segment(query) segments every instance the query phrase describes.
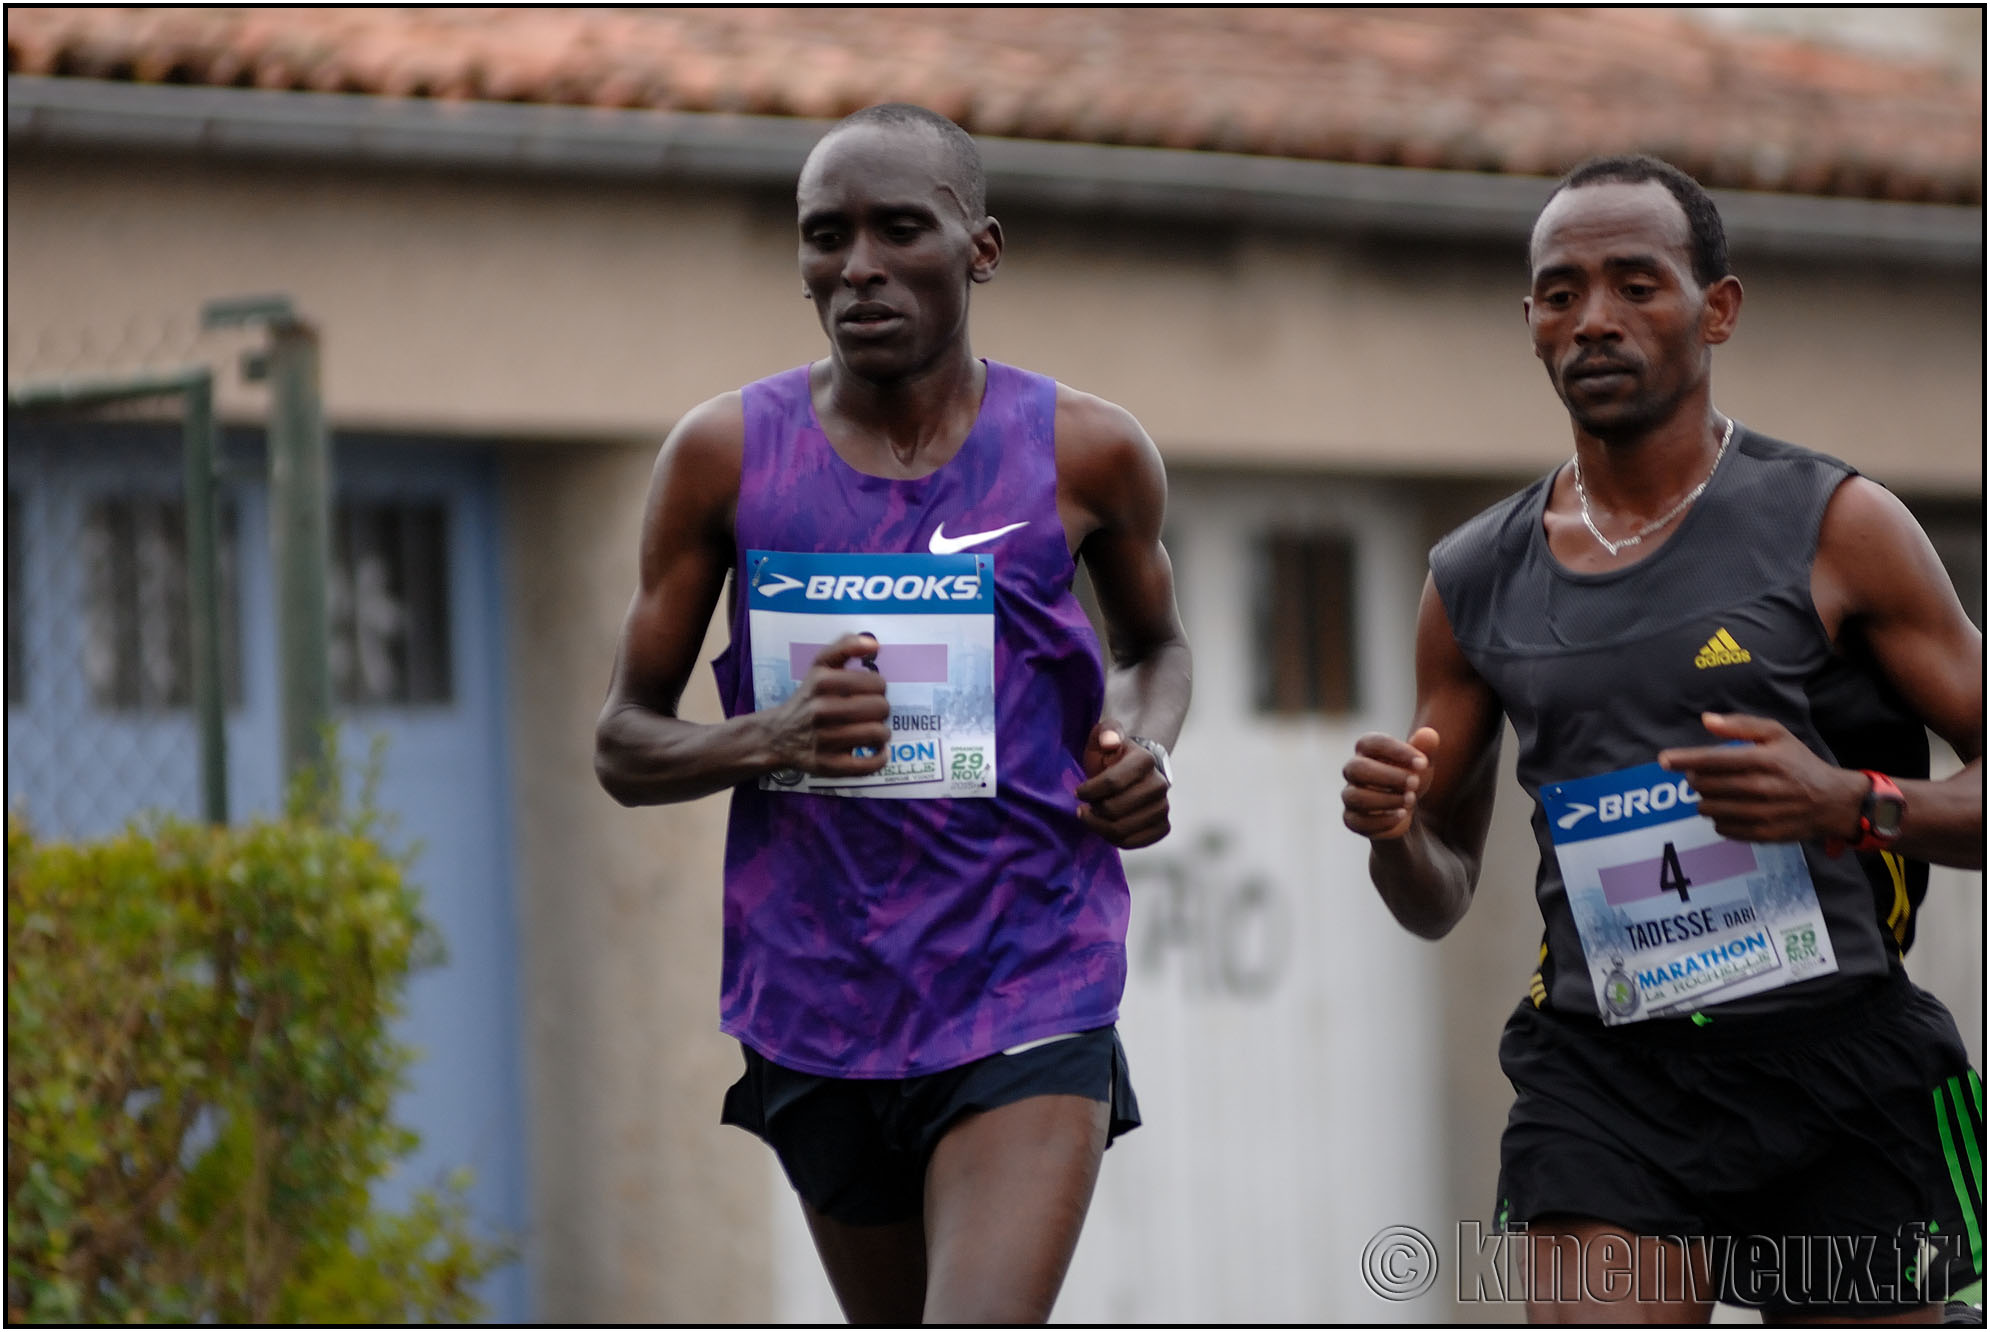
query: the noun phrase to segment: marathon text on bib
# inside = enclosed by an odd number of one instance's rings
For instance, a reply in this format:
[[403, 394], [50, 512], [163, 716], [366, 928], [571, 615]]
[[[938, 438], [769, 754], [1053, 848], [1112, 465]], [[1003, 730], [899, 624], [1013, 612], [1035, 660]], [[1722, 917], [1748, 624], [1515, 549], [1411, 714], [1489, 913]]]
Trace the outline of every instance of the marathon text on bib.
[[880, 647], [869, 667], [885, 677], [891, 729], [885, 768], [861, 778], [823, 778], [787, 769], [760, 778], [761, 789], [883, 798], [993, 798], [996, 793], [996, 731], [994, 679], [994, 556], [988, 553], [932, 554], [818, 554], [748, 550], [746, 588], [755, 710], [776, 707], [795, 691], [820, 649], [846, 633], [870, 634]]
[[1684, 778], [1653, 763], [1588, 778], [1544, 785], [1539, 792], [1603, 1021], [1613, 1025], [1686, 1013], [1838, 970], [1802, 848], [1790, 843], [1749, 843], [1722, 839], [1698, 809], [1698, 796]]

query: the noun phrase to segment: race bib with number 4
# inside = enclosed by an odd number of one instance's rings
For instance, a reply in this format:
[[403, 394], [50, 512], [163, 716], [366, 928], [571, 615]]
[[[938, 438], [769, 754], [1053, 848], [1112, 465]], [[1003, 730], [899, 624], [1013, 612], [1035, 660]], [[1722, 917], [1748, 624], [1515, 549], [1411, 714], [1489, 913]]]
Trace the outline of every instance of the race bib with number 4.
[[1698, 796], [1684, 778], [1653, 763], [1588, 778], [1544, 785], [1539, 793], [1603, 1021], [1614, 1025], [1685, 1013], [1834, 972], [1838, 969], [1802, 848], [1794, 843], [1747, 843], [1722, 838], [1698, 811]]
[[891, 731], [883, 770], [858, 778], [825, 778], [787, 769], [760, 778], [761, 789], [882, 798], [993, 798], [997, 780], [994, 684], [994, 585], [993, 554], [815, 554], [748, 550], [746, 587], [755, 709], [776, 707], [793, 693], [822, 648], [847, 633], [869, 634], [880, 643], [876, 657], [864, 664], [884, 676]]

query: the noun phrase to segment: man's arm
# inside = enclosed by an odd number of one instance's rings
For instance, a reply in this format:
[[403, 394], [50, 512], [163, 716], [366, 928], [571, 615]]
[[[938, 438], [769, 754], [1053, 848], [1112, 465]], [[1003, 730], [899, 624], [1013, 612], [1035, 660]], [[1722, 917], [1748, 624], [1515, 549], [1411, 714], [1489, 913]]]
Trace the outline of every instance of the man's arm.
[[[1895, 778], [1908, 805], [1895, 851], [1907, 857], [1967, 868], [1982, 868], [1984, 829], [1981, 773], [1984, 717], [1982, 636], [1968, 620], [1926, 535], [1898, 499], [1875, 482], [1855, 476], [1838, 487], [1824, 514], [1812, 583], [1813, 604], [1834, 644], [1858, 634], [1884, 674], [1926, 726], [1949, 743], [1966, 766], [1942, 782]], [[1752, 841], [1804, 841], [1854, 838], [1869, 780], [1857, 771], [1832, 767], [1771, 720], [1709, 714], [1703, 722], [1715, 737], [1752, 742], [1663, 752], [1660, 763], [1686, 774], [1701, 797], [1700, 809], [1723, 835]]]
[[1118, 406], [1059, 385], [1055, 427], [1060, 517], [1076, 553], [1085, 560], [1105, 623], [1109, 661], [1104, 714], [1093, 729], [1083, 759], [1087, 780], [1077, 789], [1080, 819], [1118, 846], [1130, 848], [1151, 844], [1168, 833], [1168, 784], [1147, 749], [1126, 742], [1130, 735], [1174, 746], [1187, 710], [1191, 689], [1191, 655], [1175, 603], [1171, 563], [1161, 543], [1167, 484], [1158, 450], [1134, 418]]
[[[743, 420], [737, 393], [702, 404], [683, 419], [665, 441], [652, 475], [641, 540], [639, 585], [626, 618], [606, 703], [597, 725], [595, 770], [603, 787], [625, 806], [690, 800], [786, 766], [821, 775], [859, 775], [875, 771], [885, 763], [888, 708], [880, 675], [845, 664], [876, 651], [875, 641], [848, 634], [822, 651], [794, 695], [775, 710], [746, 713], [713, 725], [683, 721], [676, 712], [734, 557], [732, 527], [741, 470]], [[873, 753], [860, 759], [850, 751], [867, 745]]]
[[1419, 608], [1416, 648], [1417, 701], [1409, 741], [1374, 732], [1357, 740], [1355, 757], [1344, 766], [1344, 824], [1371, 841], [1370, 875], [1381, 897], [1400, 924], [1424, 939], [1444, 937], [1463, 918], [1475, 891], [1494, 799], [1501, 716], [1497, 697], [1472, 668], [1457, 643], [1433, 580], [1427, 578]]

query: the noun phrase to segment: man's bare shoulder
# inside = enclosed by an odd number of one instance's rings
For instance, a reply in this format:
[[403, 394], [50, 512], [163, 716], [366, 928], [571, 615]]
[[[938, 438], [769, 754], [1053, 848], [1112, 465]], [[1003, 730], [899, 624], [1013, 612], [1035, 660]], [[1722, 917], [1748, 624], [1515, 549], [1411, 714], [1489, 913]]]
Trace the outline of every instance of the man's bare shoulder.
[[666, 436], [653, 466], [646, 506], [644, 546], [647, 553], [691, 532], [713, 541], [729, 537], [731, 517], [741, 479], [744, 438], [744, 421], [741, 394], [734, 390], [700, 403], [685, 413]]
[[652, 472], [651, 506], [665, 502], [666, 495], [728, 497], [737, 490], [743, 458], [744, 420], [741, 393], [736, 390], [713, 397], [688, 410], [670, 430], [660, 449]]
[[1132, 502], [1143, 507], [1164, 503], [1165, 471], [1159, 451], [1137, 419], [1125, 407], [1058, 382], [1055, 410], [1055, 453], [1060, 486], [1102, 521]]
[[1056, 438], [1060, 456], [1070, 449], [1086, 455], [1124, 455], [1154, 452], [1154, 445], [1136, 418], [1123, 407], [1092, 394], [1086, 393], [1059, 382], [1056, 386], [1055, 421]]
[[1161, 454], [1135, 417], [1119, 405], [1058, 383], [1055, 410], [1055, 453], [1060, 495], [1072, 506], [1067, 518], [1074, 541], [1083, 541], [1097, 528], [1157, 533], [1165, 505], [1166, 483]]
[[1818, 536], [1817, 565], [1848, 595], [1844, 608], [1851, 612], [1898, 612], [1921, 602], [1939, 606], [1953, 622], [1963, 617], [1952, 583], [1924, 529], [1904, 503], [1886, 487], [1866, 477], [1854, 475], [1837, 487], [1825, 508]]
[[744, 443], [743, 395], [738, 389], [715, 396], [695, 406], [681, 416], [666, 438], [663, 449], [666, 456], [674, 454], [692, 464], [720, 462], [730, 457], [735, 468]]
[[1819, 539], [1824, 542], [1845, 541], [1855, 545], [1867, 540], [1919, 530], [1919, 525], [1903, 502], [1882, 484], [1862, 475], [1851, 475], [1837, 486], [1825, 508]]

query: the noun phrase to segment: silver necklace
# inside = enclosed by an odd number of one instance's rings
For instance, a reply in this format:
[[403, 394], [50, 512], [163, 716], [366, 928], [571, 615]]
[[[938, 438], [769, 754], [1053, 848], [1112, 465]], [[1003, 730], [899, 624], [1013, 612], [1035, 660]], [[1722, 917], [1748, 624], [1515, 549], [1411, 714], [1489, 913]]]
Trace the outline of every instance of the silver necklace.
[[1613, 558], [1622, 550], [1641, 543], [1644, 538], [1666, 525], [1704, 492], [1718, 467], [1733, 434], [1735, 420], [1728, 418], [1715, 460], [1706, 477], [1664, 514], [1648, 523], [1629, 537], [1613, 542], [1603, 536], [1593, 518], [1581, 475], [1579, 455], [1573, 460], [1573, 476], [1582, 519], [1590, 534]]

